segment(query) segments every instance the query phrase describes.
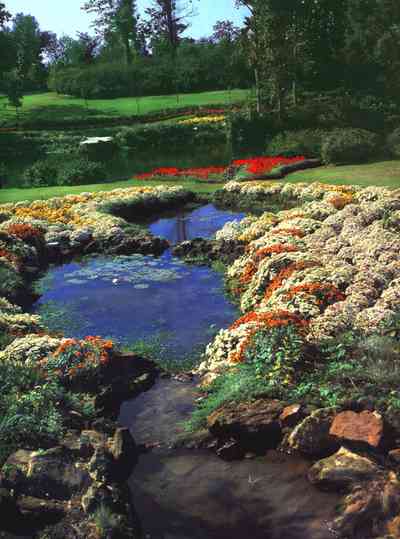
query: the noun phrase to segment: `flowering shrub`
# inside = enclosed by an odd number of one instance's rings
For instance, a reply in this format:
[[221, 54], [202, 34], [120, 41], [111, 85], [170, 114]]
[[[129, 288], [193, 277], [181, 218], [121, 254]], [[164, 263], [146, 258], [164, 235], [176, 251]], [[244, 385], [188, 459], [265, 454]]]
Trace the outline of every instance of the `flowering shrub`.
[[62, 380], [86, 379], [95, 374], [101, 366], [107, 365], [110, 360], [114, 345], [112, 341], [93, 336], [88, 336], [81, 340], [73, 339], [63, 339], [57, 349], [47, 357], [40, 362], [41, 368], [51, 376], [55, 376]]
[[318, 265], [318, 263], [310, 260], [311, 261], [305, 261], [295, 262], [291, 264], [287, 267], [281, 270], [278, 274], [270, 283], [265, 292], [264, 298], [266, 302], [270, 299], [275, 291], [281, 288], [282, 284], [293, 275], [296, 271], [305, 270], [303, 269], [314, 267]]
[[3, 258], [8, 261], [11, 265], [17, 269], [21, 268], [19, 267], [21, 262], [18, 256], [17, 256], [13, 253], [12, 252], [5, 249], [0, 248], [0, 258]]
[[38, 228], [28, 224], [12, 224], [6, 228], [6, 232], [21, 239], [25, 241], [31, 241], [37, 239], [43, 239], [43, 231]]
[[334, 209], [341, 210], [347, 205], [353, 202], [354, 199], [352, 194], [350, 193], [345, 193], [338, 195], [334, 195], [327, 198], [327, 202], [331, 204], [336, 208]]
[[322, 308], [339, 301], [343, 301], [346, 296], [338, 288], [331, 284], [327, 283], [305, 283], [291, 288], [284, 295], [285, 300], [290, 300], [300, 293], [302, 293], [316, 296], [318, 305]]
[[246, 172], [250, 174], [257, 175], [261, 175], [270, 172], [275, 168], [279, 166], [291, 164], [304, 160], [306, 158], [303, 156], [297, 156], [289, 158], [279, 156], [275, 157], [261, 157], [238, 160], [233, 161], [233, 165], [239, 167], [245, 167]]

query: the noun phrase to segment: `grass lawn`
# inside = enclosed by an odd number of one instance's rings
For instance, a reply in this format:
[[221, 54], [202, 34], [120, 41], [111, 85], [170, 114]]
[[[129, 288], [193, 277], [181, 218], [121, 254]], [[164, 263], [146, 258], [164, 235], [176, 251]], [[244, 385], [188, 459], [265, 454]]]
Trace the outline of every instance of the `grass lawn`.
[[189, 189], [199, 193], [203, 193], [212, 192], [224, 185], [222, 184], [212, 184], [196, 182], [175, 182], [165, 181], [161, 182], [157, 181], [136, 181], [128, 180], [123, 181], [108, 183], [75, 186], [55, 187], [49, 187], [25, 189], [9, 188], [11, 189], [0, 189], [0, 203], [16, 202], [20, 201], [43, 200], [58, 196], [64, 196], [68, 194], [78, 194], [84, 192], [88, 192], [109, 191], [118, 188], [126, 188], [136, 186], [148, 186], [167, 185], [172, 186], [177, 185], [181, 185]]
[[[400, 160], [393, 160], [359, 165], [328, 167], [322, 167], [290, 174], [284, 181], [297, 182], [319, 182], [338, 185], [343, 184], [355, 184], [363, 186], [383, 186], [391, 188], [400, 188]], [[68, 194], [78, 194], [82, 192], [108, 191], [117, 188], [125, 188], [133, 186], [143, 186], [160, 185], [160, 182], [127, 180], [118, 182], [75, 186], [55, 187], [24, 189], [0, 189], [0, 203], [13, 202], [25, 200], [46, 199], [57, 196], [62, 196]], [[212, 192], [224, 185], [222, 184], [210, 184], [198, 182], [172, 182], [164, 181], [161, 185], [182, 185], [199, 193]]]
[[[20, 120], [23, 125], [24, 122], [45, 121], [60, 122], [68, 120], [82, 120], [98, 116], [105, 117], [135, 116], [163, 110], [192, 106], [204, 106], [216, 104], [227, 104], [236, 103], [245, 99], [249, 96], [249, 90], [232, 90], [231, 92], [225, 91], [205, 92], [201, 93], [143, 97], [138, 99], [130, 97], [113, 99], [89, 100], [88, 107], [83, 99], [60, 95], [53, 93], [34, 94], [25, 96], [23, 102], [23, 106], [20, 112]], [[15, 124], [15, 109], [6, 106], [6, 98], [0, 98], [0, 125], [6, 123], [10, 125]]]
[[389, 161], [375, 162], [366, 164], [343, 166], [321, 167], [314, 169], [296, 172], [289, 175], [286, 180], [292, 182], [319, 182], [339, 185], [342, 184], [354, 184], [364, 186], [383, 186], [391, 188], [400, 188], [400, 160], [387, 160]]

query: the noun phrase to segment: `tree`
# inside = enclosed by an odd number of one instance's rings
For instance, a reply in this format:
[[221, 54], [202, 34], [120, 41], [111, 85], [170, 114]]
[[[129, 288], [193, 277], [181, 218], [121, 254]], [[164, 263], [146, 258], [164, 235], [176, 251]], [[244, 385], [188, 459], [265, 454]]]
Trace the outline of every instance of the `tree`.
[[22, 106], [23, 94], [23, 79], [18, 68], [17, 67], [7, 73], [5, 78], [6, 80], [5, 89], [9, 104], [14, 107], [16, 112], [17, 123], [18, 125], [19, 114], [19, 110]]
[[3, 27], [6, 22], [11, 19], [11, 15], [6, 9], [6, 7], [4, 3], [2, 2], [0, 2], [0, 27]]
[[96, 18], [93, 25], [96, 29], [96, 33], [101, 36], [104, 42], [109, 44], [115, 41], [114, 36], [118, 37], [124, 47], [126, 63], [131, 64], [133, 60], [132, 50], [139, 51], [138, 24], [138, 18], [136, 4], [136, 0], [88, 0], [83, 7], [86, 12], [96, 14]]
[[18, 60], [19, 68], [19, 72], [22, 77], [26, 77], [32, 65], [40, 61], [41, 59], [41, 34], [38, 22], [33, 16], [20, 13], [14, 16], [12, 30], [17, 49]]
[[168, 51], [174, 56], [182, 36], [182, 35], [189, 26], [188, 19], [194, 15], [194, 11], [193, 0], [188, 0], [184, 2], [181, 0], [153, 0], [153, 5], [145, 10], [148, 17], [148, 34], [152, 41], [161, 41], [167, 44]]

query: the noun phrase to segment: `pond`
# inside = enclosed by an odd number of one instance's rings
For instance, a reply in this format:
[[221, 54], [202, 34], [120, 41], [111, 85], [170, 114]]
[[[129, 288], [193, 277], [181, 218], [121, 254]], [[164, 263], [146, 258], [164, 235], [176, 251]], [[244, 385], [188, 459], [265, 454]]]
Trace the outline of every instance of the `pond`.
[[[138, 254], [127, 256], [93, 256], [52, 268], [38, 283], [44, 294], [34, 306], [34, 312], [41, 315], [49, 329], [79, 338], [89, 335], [98, 335], [111, 338], [124, 344], [144, 341], [156, 347], [159, 354], [170, 359], [184, 358], [202, 349], [219, 329], [228, 325], [238, 316], [237, 310], [224, 294], [222, 275], [210, 268], [188, 265], [173, 256], [168, 250], [161, 257], [147, 256]], [[210, 237], [229, 220], [240, 220], [244, 215], [220, 211], [210, 204], [186, 214], [160, 219], [149, 226], [153, 233], [167, 238], [173, 243], [184, 238], [188, 239], [199, 236]]]

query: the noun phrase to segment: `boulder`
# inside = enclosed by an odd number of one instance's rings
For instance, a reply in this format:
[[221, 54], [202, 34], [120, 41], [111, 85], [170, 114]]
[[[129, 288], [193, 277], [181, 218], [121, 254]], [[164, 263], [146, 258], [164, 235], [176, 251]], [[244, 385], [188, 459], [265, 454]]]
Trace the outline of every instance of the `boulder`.
[[378, 413], [365, 410], [360, 413], [352, 411], [344, 411], [335, 416], [329, 431], [330, 435], [337, 439], [340, 443], [353, 442], [365, 444], [375, 449], [381, 446], [383, 438], [384, 426], [382, 416]]
[[115, 479], [119, 479], [122, 481], [124, 477], [128, 478], [137, 462], [138, 456], [138, 450], [135, 442], [128, 428], [118, 428], [113, 437], [109, 442], [108, 446], [111, 454], [114, 460], [114, 472]]
[[359, 482], [370, 480], [379, 475], [380, 470], [376, 464], [370, 459], [352, 452], [342, 446], [335, 454], [330, 456], [315, 463], [310, 469], [308, 473], [308, 478], [311, 483], [323, 488], [330, 490], [336, 490], [350, 487]]
[[293, 427], [304, 417], [302, 411], [302, 406], [299, 404], [294, 404], [284, 408], [279, 418], [280, 423], [283, 428]]
[[57, 447], [44, 451], [33, 452], [22, 450], [18, 451], [9, 457], [2, 469], [3, 480], [4, 486], [13, 490], [19, 494], [41, 498], [50, 498], [58, 500], [68, 500], [76, 493], [87, 488], [90, 481], [88, 473], [81, 467], [75, 465], [72, 454], [65, 447]]
[[21, 514], [17, 506], [15, 499], [7, 489], [0, 488], [0, 504], [1, 526], [2, 529], [16, 529], [21, 519]]
[[331, 454], [338, 448], [338, 444], [335, 438], [329, 434], [330, 428], [336, 412], [336, 408], [323, 408], [315, 411], [298, 424], [289, 436], [287, 441], [289, 449], [299, 452], [307, 456], [314, 457]]
[[268, 400], [260, 399], [250, 403], [232, 404], [223, 407], [217, 410], [210, 415], [207, 420], [207, 425], [211, 434], [224, 442], [232, 440], [236, 440], [240, 445], [243, 450], [254, 451], [258, 453], [272, 448], [276, 448], [281, 439], [281, 429], [279, 421], [279, 417], [284, 407], [283, 403], [277, 400]]
[[400, 448], [396, 448], [388, 452], [389, 459], [395, 464], [398, 465], [400, 465]]

